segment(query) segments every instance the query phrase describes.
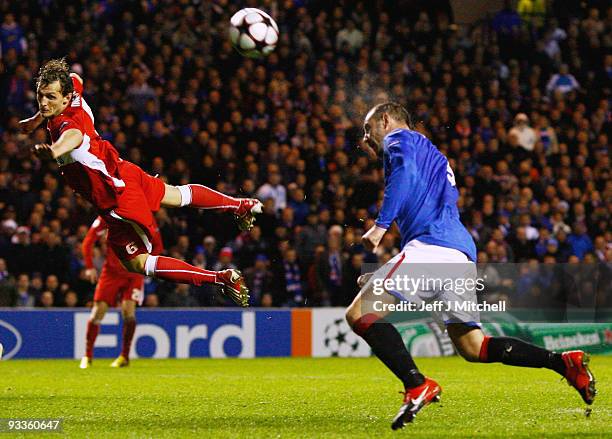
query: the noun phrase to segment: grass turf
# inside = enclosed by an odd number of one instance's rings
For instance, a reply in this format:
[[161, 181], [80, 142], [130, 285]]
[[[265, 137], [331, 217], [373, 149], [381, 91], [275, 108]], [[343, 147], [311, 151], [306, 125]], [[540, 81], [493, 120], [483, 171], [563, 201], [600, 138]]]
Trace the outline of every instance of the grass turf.
[[79, 370], [77, 361], [53, 360], [17, 360], [0, 362], [0, 418], [64, 418], [64, 432], [73, 437], [220, 437], [401, 437], [572, 437], [611, 437], [612, 427], [612, 357], [599, 356], [592, 359], [591, 365], [598, 382], [599, 393], [590, 416], [584, 417], [585, 405], [576, 392], [549, 370], [512, 368], [496, 364], [470, 364], [458, 358], [418, 359], [419, 367], [428, 375], [439, 381], [443, 389], [442, 402], [425, 408], [410, 426], [399, 432], [390, 431], [390, 422], [400, 404], [399, 383], [376, 359], [295, 359], [215, 360], [201, 359], [179, 360], [135, 360], [128, 369], [110, 369], [108, 359], [97, 359], [90, 370]]

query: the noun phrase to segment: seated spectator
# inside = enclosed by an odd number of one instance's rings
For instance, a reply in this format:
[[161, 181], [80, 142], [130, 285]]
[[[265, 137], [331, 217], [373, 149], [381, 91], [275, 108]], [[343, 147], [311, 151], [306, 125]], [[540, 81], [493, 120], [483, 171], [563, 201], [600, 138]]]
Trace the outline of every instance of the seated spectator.
[[23, 54], [27, 49], [27, 41], [23, 30], [19, 24], [15, 20], [13, 13], [8, 13], [4, 16], [4, 20], [0, 29], [0, 54], [6, 55], [10, 50], [14, 50], [17, 55]]
[[75, 291], [71, 290], [68, 290], [64, 295], [64, 301], [63, 306], [71, 308], [78, 306], [78, 297]]
[[198, 302], [191, 294], [190, 288], [191, 286], [187, 284], [177, 284], [172, 286], [170, 292], [166, 295], [162, 304], [166, 307], [177, 307], [181, 308], [198, 306]]
[[256, 192], [256, 196], [261, 200], [274, 199], [274, 210], [277, 212], [285, 208], [287, 204], [286, 189], [281, 183], [281, 175], [278, 170], [278, 165], [268, 165], [268, 176], [267, 183], [263, 184]]
[[50, 291], [46, 290], [40, 295], [39, 300], [38, 306], [45, 308], [50, 308], [55, 306], [55, 298], [54, 294]]
[[232, 261], [233, 257], [233, 250], [229, 247], [223, 247], [219, 253], [219, 257], [218, 261], [214, 264], [213, 269], [215, 271], [219, 271], [229, 269], [235, 269], [237, 268]]
[[304, 288], [301, 269], [298, 263], [296, 250], [292, 248], [289, 248], [284, 252], [281, 264], [280, 271], [281, 276], [280, 281], [284, 288], [281, 290], [285, 291], [285, 296], [283, 300], [283, 305], [292, 306], [304, 306], [306, 298]]
[[145, 296], [144, 306], [148, 308], [155, 308], [159, 307], [159, 296], [155, 293], [150, 293]]
[[351, 53], [355, 52], [363, 46], [364, 40], [364, 36], [363, 32], [356, 28], [355, 23], [350, 18], [347, 22], [346, 27], [339, 31], [336, 37], [336, 46], [337, 50], [341, 50], [345, 44]]
[[538, 229], [531, 224], [531, 216], [526, 213], [520, 216], [519, 226], [524, 228], [526, 237], [528, 240], [533, 241], [537, 240], [539, 238], [539, 234]]
[[536, 128], [536, 132], [539, 142], [541, 142], [544, 151], [546, 155], [555, 154], [558, 152], [559, 148], [557, 137], [555, 130], [550, 126], [548, 118], [545, 116], [541, 116], [538, 121]]
[[517, 228], [515, 237], [512, 242], [512, 247], [514, 254], [515, 258], [515, 262], [522, 262], [531, 259], [535, 256], [534, 242], [528, 239], [527, 236], [526, 228], [521, 226]]
[[509, 130], [509, 135], [513, 135], [517, 136], [519, 144], [527, 151], [533, 151], [535, 144], [537, 139], [535, 130], [529, 125], [529, 121], [528, 116], [524, 113], [518, 113], [515, 117], [514, 122], [514, 126]]
[[245, 280], [250, 289], [250, 298], [249, 303], [253, 306], [271, 306], [273, 297], [275, 294], [275, 282], [273, 274], [269, 269], [269, 258], [264, 254], [258, 254], [255, 258], [254, 266], [247, 268], [244, 272]]
[[0, 258], [0, 281], [8, 280], [10, 278], [10, 274], [7, 268], [6, 262], [4, 258]]
[[551, 77], [546, 87], [547, 93], [552, 94], [558, 92], [565, 94], [580, 88], [580, 85], [573, 75], [569, 73], [569, 69], [567, 64], [562, 64], [559, 69], [559, 72], [551, 76]]
[[17, 277], [17, 281], [15, 287], [15, 293], [13, 294], [14, 298], [13, 302], [16, 307], [23, 308], [30, 308], [34, 307], [35, 303], [35, 298], [30, 287], [30, 280], [28, 275], [22, 273]]
[[584, 223], [579, 222], [574, 225], [574, 229], [573, 233], [569, 235], [567, 239], [570, 245], [572, 250], [572, 254], [576, 256], [581, 260], [583, 259], [586, 253], [593, 251], [594, 247], [591, 239], [587, 233], [587, 229]]
[[290, 199], [287, 206], [291, 207], [293, 211], [294, 221], [296, 225], [303, 225], [309, 212], [309, 204], [305, 201], [305, 197], [303, 189], [296, 186], [296, 187], [290, 190]]

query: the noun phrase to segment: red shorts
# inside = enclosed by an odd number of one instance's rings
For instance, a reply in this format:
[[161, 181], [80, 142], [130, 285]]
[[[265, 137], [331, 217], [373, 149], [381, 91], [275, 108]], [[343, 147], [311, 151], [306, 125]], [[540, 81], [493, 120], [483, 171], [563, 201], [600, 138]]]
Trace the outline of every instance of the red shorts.
[[130, 260], [141, 254], [157, 254], [161, 251], [162, 247], [159, 231], [152, 212], [159, 210], [161, 201], [165, 193], [165, 186], [163, 181], [146, 173], [139, 167], [128, 161], [122, 161], [119, 165], [119, 172], [126, 185], [118, 200], [118, 207], [101, 215], [108, 225], [108, 234], [107, 241], [120, 260]]
[[99, 301], [107, 303], [111, 307], [115, 307], [120, 302], [127, 300], [133, 300], [141, 306], [144, 298], [144, 276], [139, 274], [132, 273], [125, 271], [121, 272], [112, 270], [103, 269], [100, 277], [98, 281], [94, 295], [94, 301]]

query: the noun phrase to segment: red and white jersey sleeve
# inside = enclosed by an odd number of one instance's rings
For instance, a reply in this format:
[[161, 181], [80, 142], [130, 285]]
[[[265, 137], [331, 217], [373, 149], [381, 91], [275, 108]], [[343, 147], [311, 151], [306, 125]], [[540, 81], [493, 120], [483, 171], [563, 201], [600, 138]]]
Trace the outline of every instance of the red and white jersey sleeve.
[[80, 81], [74, 76], [75, 74], [74, 73], [70, 75], [73, 83], [74, 91], [80, 95], [82, 95], [83, 91], [83, 85], [81, 81]]
[[56, 159], [61, 171], [69, 185], [78, 193], [92, 203], [99, 211], [106, 211], [117, 206], [117, 198], [125, 186], [118, 169], [119, 155], [111, 143], [101, 138], [94, 127], [94, 115], [82, 96], [83, 87], [79, 81], [73, 77], [74, 95], [71, 102], [63, 113], [49, 120], [47, 126], [51, 136], [52, 142], [56, 142], [64, 132], [70, 129], [77, 129], [83, 134], [83, 140], [80, 146]]

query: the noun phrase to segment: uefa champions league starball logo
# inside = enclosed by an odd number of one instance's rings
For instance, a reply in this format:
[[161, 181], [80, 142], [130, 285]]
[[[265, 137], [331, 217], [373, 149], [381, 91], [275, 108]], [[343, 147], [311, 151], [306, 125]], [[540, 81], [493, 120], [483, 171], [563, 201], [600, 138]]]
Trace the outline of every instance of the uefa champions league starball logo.
[[0, 320], [0, 359], [9, 359], [16, 355], [20, 350], [22, 346], [22, 337], [18, 329], [11, 324], [3, 320]]
[[360, 345], [359, 340], [343, 318], [340, 318], [327, 325], [324, 331], [324, 344], [325, 346], [333, 357], [349, 357], [354, 355], [358, 350]]

